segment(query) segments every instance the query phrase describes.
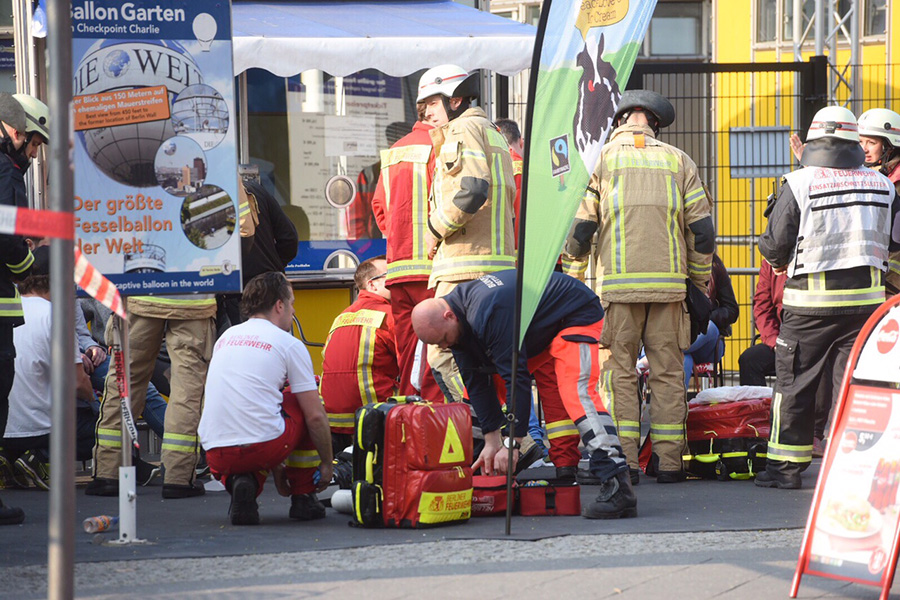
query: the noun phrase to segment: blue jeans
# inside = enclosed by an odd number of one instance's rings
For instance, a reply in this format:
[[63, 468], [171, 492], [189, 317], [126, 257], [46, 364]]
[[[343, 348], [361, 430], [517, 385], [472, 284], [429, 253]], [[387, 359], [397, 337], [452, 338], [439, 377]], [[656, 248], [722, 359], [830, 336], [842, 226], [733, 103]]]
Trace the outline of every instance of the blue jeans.
[[693, 371], [694, 364], [713, 363], [717, 362], [724, 356], [724, 341], [719, 342], [719, 331], [717, 326], [710, 320], [706, 334], [700, 334], [690, 347], [684, 352], [685, 358], [684, 362], [685, 384], [686, 390], [689, 384]]
[[[156, 435], [162, 438], [164, 431], [165, 414], [167, 406], [167, 402], [159, 392], [152, 382], [148, 382], [145, 407], [141, 416]], [[102, 394], [110, 363], [111, 357], [108, 355], [105, 361], [96, 367], [91, 377], [91, 382], [94, 389]]]

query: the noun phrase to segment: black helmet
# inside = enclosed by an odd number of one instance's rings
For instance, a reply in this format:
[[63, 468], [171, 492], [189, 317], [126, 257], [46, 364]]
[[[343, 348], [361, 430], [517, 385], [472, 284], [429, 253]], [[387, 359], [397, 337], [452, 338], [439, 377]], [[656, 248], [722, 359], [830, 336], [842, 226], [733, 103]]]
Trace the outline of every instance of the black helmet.
[[628, 90], [623, 93], [617, 108], [613, 123], [617, 124], [623, 114], [632, 112], [636, 109], [642, 109], [653, 114], [658, 122], [658, 128], [664, 128], [672, 124], [675, 118], [675, 112], [674, 108], [667, 98], [655, 92], [648, 90]]

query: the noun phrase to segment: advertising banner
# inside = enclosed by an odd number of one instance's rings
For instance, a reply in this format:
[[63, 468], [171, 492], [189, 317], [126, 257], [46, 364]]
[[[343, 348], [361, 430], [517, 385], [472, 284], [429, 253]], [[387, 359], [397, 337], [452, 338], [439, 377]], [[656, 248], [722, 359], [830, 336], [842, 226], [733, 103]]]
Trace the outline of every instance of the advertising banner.
[[523, 288], [520, 329], [520, 340], [525, 333], [558, 257], [603, 145], [612, 129], [612, 119], [631, 72], [656, 4], [656, 0], [586, 0], [580, 1], [544, 0], [533, 62], [528, 125], [525, 138], [528, 144], [524, 174], [525, 186], [522, 199], [523, 239], [519, 241], [521, 277]]
[[835, 410], [828, 448], [816, 488], [790, 597], [796, 597], [801, 576], [805, 573], [882, 587], [882, 598], [886, 598], [892, 582], [897, 559], [900, 476], [900, 393], [895, 350], [900, 297], [894, 297], [876, 311], [863, 328], [848, 359], [847, 370]]
[[238, 224], [238, 187], [230, 2], [218, 0], [85, 0], [72, 3], [74, 94], [75, 226], [76, 244], [83, 254], [126, 295], [235, 291], [240, 289], [240, 240]]

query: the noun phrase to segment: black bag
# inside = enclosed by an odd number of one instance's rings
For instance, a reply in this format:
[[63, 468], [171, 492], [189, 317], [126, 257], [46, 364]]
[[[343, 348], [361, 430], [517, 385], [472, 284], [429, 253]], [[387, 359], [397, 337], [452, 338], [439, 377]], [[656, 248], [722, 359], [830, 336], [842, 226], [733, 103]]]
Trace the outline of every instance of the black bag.
[[712, 306], [709, 299], [690, 279], [686, 279], [686, 285], [687, 289], [686, 300], [687, 308], [690, 316], [691, 326], [691, 344], [695, 341], [699, 335], [707, 332]]

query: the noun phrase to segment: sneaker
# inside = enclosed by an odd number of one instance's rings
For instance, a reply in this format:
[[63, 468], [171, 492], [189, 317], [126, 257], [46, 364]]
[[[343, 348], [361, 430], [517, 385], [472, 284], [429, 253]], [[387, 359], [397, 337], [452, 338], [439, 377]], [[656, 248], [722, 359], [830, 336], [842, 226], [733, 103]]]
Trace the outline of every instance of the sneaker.
[[21, 523], [24, 521], [25, 515], [21, 508], [5, 506], [0, 499], [0, 525], [16, 525]]
[[607, 519], [632, 518], [637, 516], [637, 500], [632, 489], [628, 472], [622, 472], [600, 484], [600, 493], [592, 503], [583, 508], [582, 516], [589, 519]]
[[326, 511], [325, 507], [318, 499], [315, 493], [297, 494], [291, 496], [291, 507], [289, 513], [289, 518], [306, 521], [321, 519], [326, 516]]
[[6, 456], [0, 454], [0, 489], [8, 489], [21, 487], [19, 482], [16, 477], [13, 466], [9, 461]]
[[789, 474], [785, 474], [771, 471], [767, 468], [756, 475], [754, 482], [756, 486], [769, 488], [786, 489], [801, 489], [801, 479], [799, 473]]
[[668, 471], [660, 470], [657, 474], [657, 483], [668, 484], [673, 483], [677, 483], [685, 481], [688, 475], [683, 471]]
[[812, 457], [815, 458], [823, 458], [827, 449], [827, 443], [824, 439], [816, 437], [813, 442]]
[[162, 495], [163, 499], [178, 499], [201, 496], [205, 494], [205, 488], [200, 482], [196, 481], [189, 485], [173, 484], [163, 484]]
[[14, 471], [17, 471], [36, 487], [45, 491], [49, 491], [50, 487], [50, 475], [49, 464], [42, 461], [36, 452], [31, 451], [27, 451], [17, 459], [14, 465]]
[[118, 496], [119, 492], [119, 481], [115, 479], [95, 477], [88, 484], [85, 490], [85, 495], [92, 496], [100, 496], [107, 497]]
[[228, 487], [231, 493], [231, 502], [229, 513], [232, 525], [258, 525], [260, 521], [257, 499], [257, 482], [254, 476], [247, 474], [240, 474], [229, 477]]

